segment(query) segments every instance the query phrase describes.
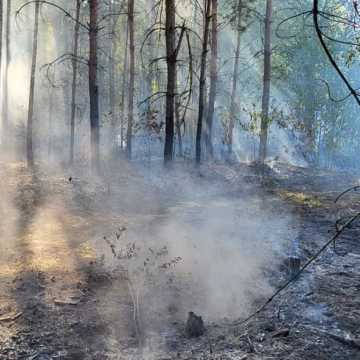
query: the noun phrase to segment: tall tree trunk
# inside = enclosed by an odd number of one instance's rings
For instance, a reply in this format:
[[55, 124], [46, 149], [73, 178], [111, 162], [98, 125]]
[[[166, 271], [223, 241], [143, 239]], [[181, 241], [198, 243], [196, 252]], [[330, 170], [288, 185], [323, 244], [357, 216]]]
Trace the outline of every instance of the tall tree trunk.
[[[2, 56], [2, 46], [3, 20], [3, 1], [0, 1], [0, 73], [1, 75]], [[2, 131], [2, 136], [1, 141], [2, 139], [2, 144], [4, 145], [6, 139], [5, 132], [5, 127], [6, 127], [4, 118], [3, 116]], [[1, 76], [0, 78], [0, 87], [1, 85]], [[4, 88], [2, 89], [6, 91], [6, 89]]]
[[29, 101], [28, 108], [27, 131], [26, 137], [27, 143], [26, 147], [27, 151], [27, 163], [28, 167], [32, 168], [34, 164], [33, 143], [33, 126], [34, 104], [34, 96], [36, 76], [37, 56], [38, 38], [39, 20], [40, 6], [40, 2], [35, 2], [35, 10], [34, 25], [33, 36], [32, 55], [31, 76], [30, 80]]
[[[143, 96], [148, 99], [145, 104], [146, 108], [146, 114], [148, 121], [152, 121], [154, 113], [153, 110], [153, 105], [150, 97], [154, 94], [153, 90], [154, 80], [155, 80], [153, 71], [151, 66], [147, 67], [143, 66], [143, 75], [145, 79], [145, 92]], [[148, 16], [147, 20], [151, 27], [156, 23], [156, 11], [157, 7], [155, 1], [156, 0], [148, 0], [148, 6], [147, 10], [148, 12]], [[151, 63], [155, 58], [155, 50], [156, 44], [154, 40], [153, 36], [149, 36], [147, 42], [148, 46], [148, 57], [147, 62], [151, 64]], [[150, 138], [149, 143], [149, 150], [150, 148], [151, 140]], [[149, 134], [151, 138], [151, 130]], [[150, 149], [149, 153], [150, 154]]]
[[130, 59], [129, 70], [129, 86], [128, 109], [128, 115], [127, 138], [127, 156], [130, 160], [132, 153], [132, 137], [134, 117], [134, 93], [135, 71], [135, 56], [134, 33], [134, 0], [128, 0], [128, 22]]
[[209, 100], [207, 117], [206, 126], [206, 132], [205, 143], [207, 156], [213, 157], [213, 148], [212, 135], [214, 112], [215, 106], [218, 72], [217, 66], [218, 48], [218, 34], [217, 27], [218, 23], [217, 18], [218, 4], [218, 0], [211, 0], [212, 5], [211, 18], [212, 22], [211, 37], [211, 49], [210, 72], [210, 85]]
[[181, 125], [182, 118], [181, 120], [180, 112], [181, 98], [179, 93], [178, 78], [178, 70], [176, 65], [175, 68], [175, 75], [176, 93], [177, 93], [175, 97], [175, 115], [176, 133], [178, 142], [178, 146], [179, 156], [182, 156], [183, 154], [182, 134], [181, 133]]
[[264, 69], [263, 84], [262, 107], [261, 125], [260, 136], [260, 141], [259, 158], [260, 164], [264, 164], [267, 154], [268, 131], [269, 119], [270, 86], [271, 84], [271, 42], [272, 8], [272, 0], [267, 0], [266, 6], [265, 29], [264, 56]]
[[99, 117], [99, 104], [98, 91], [97, 68], [98, 55], [97, 54], [98, 49], [97, 45], [98, 23], [97, 25], [98, 17], [98, 9], [99, 7], [98, 0], [90, 0], [89, 4], [90, 8], [90, 15], [89, 38], [90, 45], [89, 62], [89, 86], [90, 108], [91, 145], [91, 163], [93, 171], [100, 171], [100, 157], [99, 150], [100, 140]]
[[111, 40], [111, 47], [112, 49], [110, 50], [111, 56], [109, 62], [109, 109], [110, 113], [111, 125], [113, 133], [115, 133], [116, 127], [116, 121], [115, 100], [115, 69], [113, 57], [114, 52], [113, 49], [113, 40]]
[[3, 26], [3, 1], [1, 0], [0, 3], [0, 68], [1, 70], [2, 60], [2, 44]]
[[77, 64], [78, 48], [79, 34], [80, 22], [79, 24], [80, 16], [81, 0], [76, 0], [76, 13], [75, 17], [76, 19], [74, 31], [73, 55], [72, 64], [72, 80], [71, 103], [71, 109], [70, 130], [71, 134], [70, 135], [70, 165], [73, 165], [74, 161], [74, 154], [75, 132], [75, 126], [76, 104], [76, 96], [77, 84], [76, 86], [77, 78]]
[[204, 7], [205, 10], [204, 15], [204, 21], [203, 38], [201, 60], [200, 76], [199, 93], [199, 100], [198, 117], [196, 139], [196, 163], [199, 165], [201, 161], [201, 148], [202, 128], [202, 124], [204, 112], [205, 103], [206, 81], [206, 65], [208, 46], [209, 36], [210, 14], [211, 5], [210, 0], [205, 0]]
[[126, 88], [127, 86], [128, 54], [128, 48], [129, 32], [128, 21], [126, 21], [125, 30], [126, 37], [125, 42], [125, 47], [123, 65], [122, 84], [121, 103], [120, 124], [120, 132], [121, 142], [120, 146], [122, 150], [123, 149], [124, 141], [124, 126], [125, 120], [124, 122], [125, 112], [125, 94], [127, 90]]
[[54, 95], [54, 90], [55, 89], [51, 88], [49, 90], [49, 105], [48, 124], [48, 162], [51, 162], [52, 145], [53, 131], [53, 115]]
[[232, 152], [233, 138], [233, 133], [235, 125], [236, 113], [236, 95], [238, 82], [239, 70], [240, 57], [241, 35], [241, 29], [242, 7], [242, 0], [238, 0], [237, 19], [237, 35], [235, 57], [233, 72], [232, 83], [230, 110], [229, 126], [228, 130], [227, 139], [228, 150], [229, 156]]
[[167, 74], [166, 110], [165, 136], [164, 159], [165, 165], [171, 162], [173, 158], [173, 149], [174, 127], [174, 102], [175, 98], [176, 76], [176, 63], [175, 40], [176, 36], [175, 21], [175, 0], [166, 0], [166, 13], [165, 34], [166, 40]]
[[[116, 18], [114, 14], [113, 16], [109, 16], [110, 45], [109, 54], [109, 108], [111, 123], [111, 129], [112, 137], [111, 142], [112, 140], [111, 147], [113, 148], [115, 144], [116, 138], [116, 124], [117, 122], [115, 102], [115, 64], [114, 60], [115, 50], [115, 38], [114, 33], [115, 35]], [[113, 2], [109, 2], [109, 12], [111, 15], [114, 11], [112, 3]]]
[[6, 25], [6, 36], [5, 40], [6, 50], [6, 59], [5, 66], [3, 74], [4, 77], [3, 82], [3, 92], [4, 90], [3, 99], [3, 143], [5, 146], [8, 144], [9, 132], [9, 126], [8, 103], [8, 93], [9, 89], [8, 82], [8, 72], [9, 66], [11, 59], [10, 38], [11, 34], [11, 0], [7, 1]]

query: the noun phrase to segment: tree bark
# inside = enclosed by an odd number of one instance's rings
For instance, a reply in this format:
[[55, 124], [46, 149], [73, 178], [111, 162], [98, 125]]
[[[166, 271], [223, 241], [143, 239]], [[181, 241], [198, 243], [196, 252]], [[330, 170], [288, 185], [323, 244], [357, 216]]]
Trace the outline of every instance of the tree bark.
[[169, 164], [173, 159], [173, 150], [174, 128], [174, 104], [175, 98], [176, 76], [176, 62], [175, 39], [176, 35], [175, 22], [175, 0], [166, 0], [166, 20], [165, 27], [167, 67], [167, 81], [166, 104], [165, 138], [164, 157], [164, 163]]
[[54, 90], [55, 89], [51, 88], [49, 90], [49, 105], [48, 124], [48, 161], [50, 164], [51, 160], [52, 148], [53, 128], [53, 115], [54, 95]]
[[271, 84], [271, 38], [272, 16], [272, 0], [267, 0], [266, 6], [265, 29], [264, 54], [264, 68], [263, 85], [262, 106], [261, 127], [260, 134], [260, 138], [259, 161], [262, 166], [265, 161], [267, 154], [268, 131], [269, 119], [270, 86]]
[[3, 1], [1, 0], [0, 3], [0, 69], [1, 71], [2, 59], [2, 43], [3, 25]]
[[[113, 16], [109, 16], [110, 45], [109, 54], [109, 108], [111, 123], [112, 140], [111, 147], [115, 146], [116, 136], [116, 127], [117, 119], [116, 115], [115, 96], [115, 63], [114, 59], [115, 51], [115, 33], [116, 19], [115, 15]], [[113, 6], [111, 2], [109, 2], [109, 12], [111, 15], [114, 11]]]
[[177, 93], [175, 97], [175, 116], [176, 132], [178, 143], [178, 147], [179, 155], [180, 157], [184, 154], [183, 153], [182, 134], [181, 133], [182, 120], [180, 115], [180, 111], [181, 99], [179, 94], [178, 79], [178, 70], [176, 65], [175, 67], [175, 75], [176, 93]]
[[129, 34], [128, 21], [126, 22], [125, 31], [126, 36], [125, 43], [125, 47], [123, 65], [122, 84], [121, 103], [120, 124], [120, 133], [121, 141], [120, 145], [121, 149], [123, 149], [124, 141], [124, 126], [125, 120], [124, 122], [125, 112], [125, 94], [127, 85], [128, 55], [128, 44]]
[[232, 152], [233, 138], [233, 133], [235, 125], [236, 114], [236, 101], [235, 101], [237, 89], [238, 81], [239, 69], [240, 57], [241, 35], [241, 28], [242, 6], [242, 0], [238, 0], [237, 19], [237, 35], [235, 56], [234, 67], [233, 72], [231, 96], [229, 126], [227, 143], [229, 156]]
[[134, 33], [134, 0], [128, 0], [128, 22], [130, 59], [129, 68], [129, 86], [128, 109], [128, 115], [127, 138], [127, 155], [128, 159], [131, 159], [132, 151], [132, 137], [134, 117], [134, 93], [135, 71], [135, 56]]
[[28, 107], [27, 130], [26, 138], [27, 144], [26, 148], [27, 150], [27, 164], [29, 168], [32, 168], [34, 164], [33, 141], [33, 127], [34, 105], [34, 96], [36, 77], [37, 56], [38, 40], [39, 19], [40, 7], [40, 3], [36, 1], [35, 6], [34, 28], [33, 33], [32, 57], [31, 74], [30, 80], [29, 101]]
[[[8, 144], [9, 132], [9, 125], [8, 102], [8, 93], [9, 89], [8, 84], [8, 72], [9, 66], [11, 59], [10, 38], [11, 34], [11, 0], [7, 0], [6, 24], [6, 36], [5, 40], [6, 52], [6, 59], [5, 66], [3, 74], [4, 77], [3, 82], [3, 92], [4, 90], [3, 99], [3, 143], [6, 148]], [[1, 63], [0, 68], [1, 70]]]
[[[0, 0], [0, 88], [2, 83], [1, 74], [2, 55], [2, 36], [3, 30], [2, 32], [4, 16], [3, 15], [3, 2], [4, 1]], [[5, 126], [5, 121], [3, 116], [2, 131], [2, 135], [1, 139], [2, 141], [2, 145], [4, 145], [5, 139], [5, 130], [4, 132]], [[4, 89], [5, 91], [7, 90], [5, 89]]]
[[74, 154], [75, 132], [75, 126], [76, 104], [76, 96], [77, 84], [76, 86], [77, 78], [77, 60], [78, 52], [79, 30], [80, 26], [79, 22], [80, 18], [81, 0], [76, 0], [76, 13], [75, 18], [76, 20], [74, 30], [73, 58], [72, 61], [72, 80], [71, 103], [71, 108], [70, 131], [70, 165], [73, 165], [74, 161]]
[[[143, 95], [147, 100], [144, 105], [146, 106], [146, 112], [147, 122], [152, 121], [154, 118], [153, 104], [151, 100], [152, 95], [156, 92], [153, 91], [154, 79], [155, 81], [154, 73], [151, 66], [142, 66], [143, 76], [145, 80], [145, 91]], [[155, 26], [157, 15], [157, 8], [155, 0], [148, 0], [147, 8], [148, 14], [147, 20], [150, 26]], [[153, 36], [149, 36], [147, 40], [148, 54], [146, 60], [150, 65], [156, 56], [156, 44]], [[151, 139], [149, 139], [149, 155], [150, 153]], [[151, 138], [151, 129], [148, 134]]]
[[98, 18], [98, 9], [99, 7], [98, 0], [90, 0], [89, 5], [90, 13], [89, 36], [89, 50], [90, 48], [89, 57], [89, 86], [90, 108], [91, 145], [91, 162], [92, 170], [98, 172], [100, 169], [100, 157], [99, 150], [100, 140], [99, 117], [99, 103], [98, 88], [97, 69], [98, 53], [97, 40], [98, 28], [97, 24]]
[[210, 71], [210, 85], [209, 98], [207, 118], [206, 125], [206, 135], [205, 139], [206, 153], [209, 157], [213, 158], [213, 149], [212, 134], [215, 105], [217, 87], [218, 71], [217, 67], [218, 47], [218, 33], [217, 28], [218, 22], [217, 18], [218, 4], [218, 0], [211, 0], [212, 5], [211, 18], [212, 23], [211, 36], [211, 48]]
[[212, 0], [204, 0], [204, 7], [205, 11], [204, 18], [203, 41], [202, 45], [201, 64], [200, 73], [199, 96], [198, 120], [197, 124], [196, 143], [196, 163], [199, 165], [201, 161], [201, 150], [202, 128], [202, 124], [204, 112], [205, 103], [206, 81], [206, 65], [208, 46], [209, 36], [210, 14], [210, 8], [211, 10], [210, 1]]

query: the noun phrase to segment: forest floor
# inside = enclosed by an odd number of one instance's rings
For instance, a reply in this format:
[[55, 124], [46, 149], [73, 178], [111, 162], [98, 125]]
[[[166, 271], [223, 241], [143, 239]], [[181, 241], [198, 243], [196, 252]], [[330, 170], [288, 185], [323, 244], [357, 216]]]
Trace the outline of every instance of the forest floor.
[[[351, 193], [335, 204], [333, 199], [344, 190], [359, 183], [360, 175], [275, 164], [263, 179], [251, 165], [208, 165], [197, 171], [191, 168], [173, 171], [168, 179], [155, 165], [153, 169], [122, 164], [120, 169], [108, 168], [106, 177], [88, 178], [78, 170], [66, 173], [43, 171], [29, 172], [21, 162], [0, 165], [0, 248], [0, 359], [29, 359], [36, 360], [59, 359], [279, 359], [360, 359], [360, 245], [359, 241], [360, 227], [355, 226], [345, 231], [336, 244], [336, 251], [331, 247], [282, 294], [271, 302], [265, 310], [245, 325], [236, 325], [267, 299], [271, 292], [289, 278], [285, 249], [275, 265], [262, 273], [272, 290], [245, 297], [252, 302], [243, 312], [240, 308], [223, 317], [216, 315], [207, 319], [208, 307], [195, 307], [205, 319], [206, 335], [190, 340], [184, 334], [187, 310], [192, 312], [191, 301], [183, 300], [183, 306], [151, 302], [152, 293], [139, 305], [128, 278], [129, 269], [116, 265], [123, 258], [132, 268], [131, 253], [137, 237], [155, 239], [160, 225], [166, 228], [165, 237], [171, 233], [165, 224], [174, 216], [194, 217], [206, 207], [220, 206], [220, 214], [224, 198], [234, 209], [245, 203], [247, 208], [259, 207], [276, 220], [264, 224], [259, 220], [259, 232], [263, 236], [282, 237], [285, 233], [303, 263], [333, 235], [336, 218], [360, 209], [360, 199]], [[126, 250], [124, 256], [114, 241], [123, 237], [127, 232], [131, 233], [125, 242]], [[251, 292], [256, 285], [243, 279], [242, 292]], [[282, 217], [291, 217], [291, 225], [287, 225], [278, 233]], [[169, 297], [179, 298], [184, 289], [177, 287]], [[140, 305], [143, 319], [133, 320]], [[229, 289], [239, 285], [230, 278]], [[234, 205], [238, 197], [243, 203]], [[169, 267], [176, 264], [171, 257]], [[138, 262], [132, 272], [137, 274]], [[144, 264], [150, 261], [145, 255]]]

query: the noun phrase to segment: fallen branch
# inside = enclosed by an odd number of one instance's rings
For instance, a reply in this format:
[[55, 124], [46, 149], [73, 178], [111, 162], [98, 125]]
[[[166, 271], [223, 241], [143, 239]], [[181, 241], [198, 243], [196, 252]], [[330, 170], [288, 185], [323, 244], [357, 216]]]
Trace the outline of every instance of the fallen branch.
[[342, 336], [328, 332], [322, 331], [321, 332], [339, 342], [346, 345], [356, 349], [360, 350], [360, 341], [351, 337], [347, 335]]
[[260, 313], [277, 297], [297, 279], [315, 260], [319, 258], [319, 257], [330, 245], [335, 242], [337, 238], [339, 238], [342, 233], [353, 224], [356, 220], [360, 218], [360, 212], [350, 218], [344, 225], [337, 227], [337, 230], [334, 236], [323, 245], [300, 269], [295, 275], [277, 290], [273, 294], [272, 296], [253, 313], [243, 320], [233, 323], [233, 326], [239, 326], [244, 325]]
[[7, 314], [2, 316], [0, 316], [0, 322], [14, 321], [20, 317], [23, 313], [22, 312], [18, 312], [18, 313]]
[[346, 333], [342, 334], [337, 334], [317, 328], [310, 326], [306, 326], [306, 328], [308, 328], [316, 333], [320, 333], [333, 339], [343, 344], [353, 348], [356, 349], [360, 350], [360, 341], [349, 334]]
[[360, 185], [356, 185], [358, 186], [354, 186], [342, 192], [334, 201], [336, 204], [340, 198], [341, 198], [346, 194], [352, 191], [356, 192], [357, 191], [360, 189]]
[[[348, 193], [353, 191], [356, 192], [360, 189], [360, 186], [358, 185], [347, 189], [347, 190], [344, 191], [339, 195], [337, 197], [334, 201], [336, 203], [345, 195]], [[341, 253], [337, 251], [336, 246], [336, 240], [334, 240], [333, 247], [334, 252], [339, 256], [346, 256], [347, 254], [347, 252]], [[345, 218], [345, 217], [338, 219], [335, 224], [336, 231], [339, 231], [339, 229], [341, 226], [341, 222], [343, 222]]]

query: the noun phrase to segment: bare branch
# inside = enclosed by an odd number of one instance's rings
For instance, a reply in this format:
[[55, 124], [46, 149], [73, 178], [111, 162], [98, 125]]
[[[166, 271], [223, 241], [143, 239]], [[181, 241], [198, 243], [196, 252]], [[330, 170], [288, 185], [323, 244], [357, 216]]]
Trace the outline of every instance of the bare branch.
[[89, 27], [83, 23], [79, 21], [75, 18], [67, 11], [63, 8], [55, 3], [45, 0], [31, 0], [20, 6], [20, 7], [16, 12], [16, 16], [20, 16], [19, 15], [24, 8], [29, 5], [38, 3], [44, 5], [48, 5], [53, 7], [61, 11], [62, 12], [73, 21], [77, 23], [82, 27], [89, 31]]

